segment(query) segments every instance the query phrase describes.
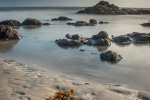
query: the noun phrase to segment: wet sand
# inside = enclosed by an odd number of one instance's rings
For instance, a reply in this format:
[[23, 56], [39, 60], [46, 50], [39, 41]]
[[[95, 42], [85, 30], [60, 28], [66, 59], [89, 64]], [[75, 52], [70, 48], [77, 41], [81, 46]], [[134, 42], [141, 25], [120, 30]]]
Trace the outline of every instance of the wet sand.
[[86, 81], [83, 79], [68, 74], [56, 72], [52, 70], [47, 72], [46, 70], [20, 63], [19, 63], [14, 60], [0, 60], [0, 100], [44, 100], [48, 97], [50, 97], [50, 100], [52, 100], [53, 97], [56, 91], [61, 90], [73, 89], [74, 93], [71, 100], [150, 100], [150, 95], [148, 92], [129, 89], [126, 85], [116, 84], [109, 84], [93, 83]]

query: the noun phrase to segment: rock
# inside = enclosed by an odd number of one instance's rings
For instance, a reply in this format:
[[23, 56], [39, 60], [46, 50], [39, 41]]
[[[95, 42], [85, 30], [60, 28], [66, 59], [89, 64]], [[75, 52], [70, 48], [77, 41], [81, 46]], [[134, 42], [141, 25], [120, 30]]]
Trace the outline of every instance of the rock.
[[109, 39], [109, 37], [108, 33], [104, 31], [100, 31], [97, 35], [93, 35], [92, 38], [94, 40], [96, 40], [100, 38], [105, 38]]
[[93, 26], [93, 25], [87, 22], [83, 21], [78, 21], [74, 23], [69, 23], [71, 22], [65, 24], [67, 24], [67, 25], [80, 26]]
[[100, 21], [99, 24], [108, 24], [109, 22]]
[[84, 49], [80, 49], [81, 53], [82, 52], [86, 51]]
[[150, 20], [149, 22], [141, 24], [143, 26], [150, 26]]
[[7, 26], [2, 25], [1, 27], [0, 25], [0, 40], [17, 40], [21, 38], [21, 37], [16, 31], [11, 28], [13, 27]]
[[96, 25], [97, 24], [97, 20], [93, 19], [90, 19], [89, 22], [91, 25]]
[[95, 43], [96, 46], [106, 46], [111, 45], [111, 41], [109, 39], [105, 38], [100, 38], [96, 40]]
[[5, 20], [0, 22], [0, 25], [4, 25], [13, 26], [21, 26], [21, 23], [19, 21], [10, 19], [11, 20]]
[[39, 26], [43, 24], [38, 20], [33, 18], [28, 18], [24, 20], [22, 24], [23, 25], [38, 25]]
[[52, 25], [49, 23], [44, 23], [41, 25]]
[[120, 8], [114, 4], [110, 4], [109, 2], [105, 1], [100, 1], [100, 2], [92, 7], [88, 7], [83, 10], [76, 12], [79, 13], [94, 14], [98, 14], [113, 15], [118, 15], [133, 14], [150, 14], [150, 10], [146, 9], [142, 9], [141, 7], [141, 9], [133, 8]]
[[110, 51], [106, 51], [108, 52], [101, 53], [100, 56], [101, 60], [104, 61], [113, 62], [114, 63], [120, 61], [122, 58], [122, 56], [116, 52]]
[[126, 35], [120, 35], [122, 36], [118, 36], [113, 38], [115, 43], [122, 45], [130, 44], [132, 40], [130, 39], [132, 38]]
[[144, 33], [132, 32], [134, 33], [130, 34], [131, 38], [132, 38], [134, 43], [141, 44], [146, 43], [150, 43], [150, 34], [148, 33]]
[[63, 16], [59, 16], [61, 17], [50, 19], [53, 21], [66, 21], [71, 20], [73, 19]]
[[66, 35], [67, 40], [68, 39], [77, 40], [81, 40], [83, 38], [78, 34], [73, 35], [67, 34]]
[[72, 46], [70, 47], [76, 46], [80, 46], [81, 44], [81, 42], [74, 40], [64, 39], [61, 39], [57, 40], [54, 42], [60, 46]]

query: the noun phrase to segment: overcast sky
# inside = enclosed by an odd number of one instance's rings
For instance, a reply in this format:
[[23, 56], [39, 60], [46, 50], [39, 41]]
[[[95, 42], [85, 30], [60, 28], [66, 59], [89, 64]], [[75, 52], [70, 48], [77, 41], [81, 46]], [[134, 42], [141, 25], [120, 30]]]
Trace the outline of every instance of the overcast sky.
[[[101, 0], [0, 0], [0, 7], [4, 7], [5, 6], [10, 7], [23, 6], [21, 7], [28, 6], [32, 6], [30, 7], [35, 6], [92, 6], [100, 1]], [[150, 0], [106, 0], [117, 5], [121, 7], [137, 7], [146, 8], [150, 8]]]

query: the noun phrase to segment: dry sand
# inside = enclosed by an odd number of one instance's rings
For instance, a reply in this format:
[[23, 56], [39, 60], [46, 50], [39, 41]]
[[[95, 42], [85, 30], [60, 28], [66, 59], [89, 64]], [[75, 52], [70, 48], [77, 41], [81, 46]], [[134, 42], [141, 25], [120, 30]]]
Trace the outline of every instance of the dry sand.
[[72, 97], [72, 100], [150, 100], [150, 95], [148, 92], [135, 90], [127, 88], [127, 86], [115, 84], [116, 85], [103, 85], [99, 83], [93, 83], [85, 81], [82, 79], [66, 74], [53, 71], [48, 71], [42, 70], [37, 67], [37, 68], [20, 63], [18, 63], [14, 60], [0, 60], [0, 100], [44, 100], [48, 97], [53, 97], [56, 91], [65, 89], [73, 89], [74, 93]]

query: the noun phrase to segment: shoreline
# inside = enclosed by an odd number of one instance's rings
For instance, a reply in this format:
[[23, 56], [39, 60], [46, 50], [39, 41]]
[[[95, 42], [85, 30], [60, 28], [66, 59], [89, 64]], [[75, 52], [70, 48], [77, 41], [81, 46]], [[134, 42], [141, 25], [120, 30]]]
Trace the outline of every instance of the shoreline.
[[136, 100], [134, 99], [141, 100], [150, 100], [150, 93], [143, 91], [141, 91], [130, 89], [127, 86], [118, 84], [110, 84], [104, 85], [100, 83], [94, 83], [86, 81], [85, 80], [72, 75], [67, 74], [58, 72], [51, 70], [52, 71], [47, 71], [44, 69], [39, 68], [35, 67], [32, 67], [32, 65], [28, 65], [16, 62], [15, 60], [1, 60], [0, 58], [0, 81], [1, 79], [0, 86], [0, 100], [44, 100], [48, 97], [52, 99], [54, 95], [58, 90], [62, 90], [73, 89], [74, 93], [71, 100], [118, 100]]

